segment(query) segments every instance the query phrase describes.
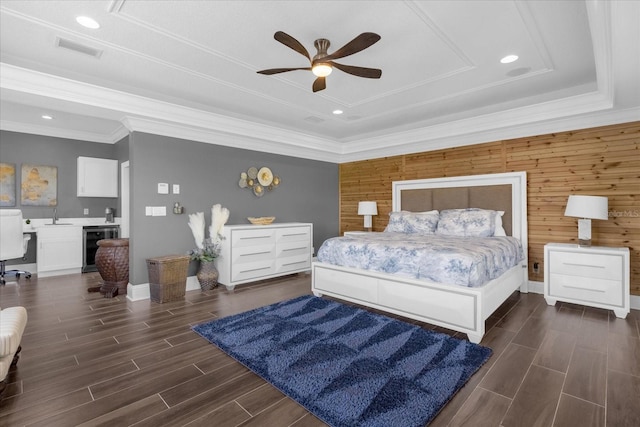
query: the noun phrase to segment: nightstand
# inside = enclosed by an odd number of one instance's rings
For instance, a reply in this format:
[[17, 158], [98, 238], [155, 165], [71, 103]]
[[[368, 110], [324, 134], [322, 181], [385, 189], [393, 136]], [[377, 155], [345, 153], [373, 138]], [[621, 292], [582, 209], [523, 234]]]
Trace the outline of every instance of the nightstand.
[[628, 248], [598, 247], [583, 247], [573, 244], [548, 243], [544, 248], [544, 298], [549, 305], [555, 305], [556, 301], [562, 301], [613, 310], [616, 316], [623, 319], [630, 311], [630, 253]]

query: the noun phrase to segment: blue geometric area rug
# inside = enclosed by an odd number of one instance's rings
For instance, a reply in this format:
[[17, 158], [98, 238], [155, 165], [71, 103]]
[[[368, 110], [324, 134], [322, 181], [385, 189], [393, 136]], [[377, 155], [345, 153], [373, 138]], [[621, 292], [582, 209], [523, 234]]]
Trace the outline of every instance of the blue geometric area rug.
[[491, 349], [354, 307], [312, 296], [304, 296], [195, 326], [193, 330], [214, 344], [306, 408], [320, 419], [334, 427], [359, 426], [423, 426], [431, 421], [441, 409], [491, 355]]

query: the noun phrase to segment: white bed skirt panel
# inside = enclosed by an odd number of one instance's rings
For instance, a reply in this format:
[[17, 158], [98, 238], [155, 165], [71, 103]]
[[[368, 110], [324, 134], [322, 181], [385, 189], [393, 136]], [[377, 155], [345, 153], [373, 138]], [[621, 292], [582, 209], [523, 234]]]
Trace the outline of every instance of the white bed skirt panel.
[[312, 290], [315, 296], [327, 295], [450, 329], [467, 334], [470, 341], [476, 343], [480, 342], [485, 332], [485, 320], [516, 290], [526, 291], [526, 270], [522, 262], [508, 271], [503, 275], [478, 288], [470, 288], [453, 285], [447, 285], [407, 278], [398, 277], [386, 274], [314, 262], [312, 268]]

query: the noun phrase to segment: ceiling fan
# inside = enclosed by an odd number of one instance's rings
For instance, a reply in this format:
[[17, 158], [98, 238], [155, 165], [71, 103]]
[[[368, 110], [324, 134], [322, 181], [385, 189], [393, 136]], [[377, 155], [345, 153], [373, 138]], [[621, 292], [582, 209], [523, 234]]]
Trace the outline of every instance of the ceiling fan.
[[298, 70], [308, 70], [313, 72], [317, 77], [313, 84], [313, 92], [324, 90], [326, 86], [325, 78], [331, 73], [334, 67], [342, 71], [356, 76], [375, 79], [380, 78], [382, 73], [380, 69], [369, 68], [339, 64], [333, 61], [359, 52], [371, 46], [381, 39], [379, 35], [374, 33], [368, 32], [363, 33], [356, 37], [341, 48], [331, 54], [326, 53], [330, 45], [329, 40], [323, 38], [315, 40], [314, 45], [317, 50], [317, 54], [311, 58], [308, 52], [302, 44], [291, 36], [281, 31], [274, 33], [274, 39], [306, 57], [310, 62], [310, 67], [288, 68], [278, 68], [256, 71], [260, 74], [269, 75]]

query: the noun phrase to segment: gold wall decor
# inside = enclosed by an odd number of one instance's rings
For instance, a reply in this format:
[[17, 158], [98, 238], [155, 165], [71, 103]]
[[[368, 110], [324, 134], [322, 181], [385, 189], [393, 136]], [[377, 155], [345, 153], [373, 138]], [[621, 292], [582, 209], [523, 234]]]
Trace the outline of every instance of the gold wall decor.
[[21, 177], [21, 204], [24, 206], [57, 206], [57, 167], [53, 166], [22, 164]]
[[280, 185], [281, 181], [280, 177], [274, 176], [271, 170], [267, 167], [262, 167], [259, 169], [255, 167], [250, 167], [247, 171], [240, 174], [239, 187], [251, 190], [256, 197], [262, 197], [266, 192], [274, 189]]
[[16, 169], [15, 164], [9, 163], [0, 163], [0, 206], [7, 207], [12, 206], [16, 206]]

